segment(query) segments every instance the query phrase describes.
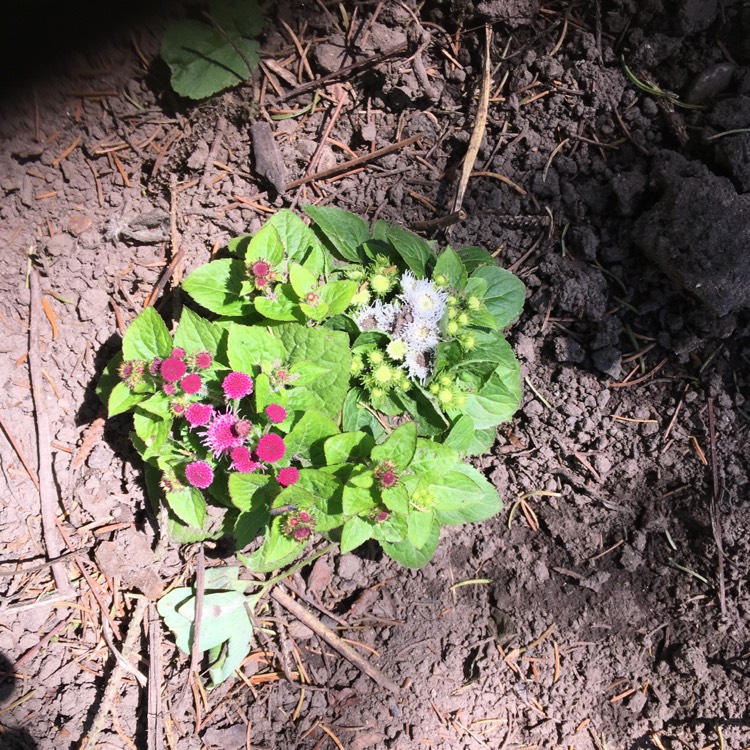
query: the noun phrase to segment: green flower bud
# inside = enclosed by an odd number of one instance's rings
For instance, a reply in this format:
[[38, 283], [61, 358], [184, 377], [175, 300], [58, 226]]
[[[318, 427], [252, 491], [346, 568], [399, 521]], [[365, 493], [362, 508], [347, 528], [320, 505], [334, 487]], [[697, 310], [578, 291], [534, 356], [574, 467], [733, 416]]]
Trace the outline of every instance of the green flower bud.
[[458, 315], [457, 320], [458, 324], [463, 327], [463, 326], [467, 326], [469, 323], [469, 316], [464, 312], [463, 312]]
[[394, 379], [394, 369], [388, 365], [384, 364], [375, 368], [372, 373], [374, 381], [380, 384], [385, 385], [391, 383]]
[[394, 339], [386, 346], [386, 352], [391, 359], [398, 361], [403, 360], [407, 352], [407, 345], [402, 339]]
[[386, 294], [392, 288], [392, 281], [386, 276], [382, 274], [376, 274], [371, 278], [370, 283], [372, 290], [379, 296]]
[[446, 276], [440, 274], [433, 277], [433, 282], [438, 286], [444, 287], [448, 285], [448, 280]]
[[[459, 326], [456, 320], [449, 320], [446, 326], [446, 331], [449, 336], [455, 336], [459, 330]], [[454, 311], [450, 310], [449, 309], [449, 313]]]
[[461, 344], [466, 351], [472, 351], [476, 346], [476, 337], [472, 334], [466, 334], [460, 340]]
[[440, 403], [447, 406], [453, 402], [454, 398], [454, 394], [451, 388], [441, 388], [437, 396]]
[[373, 366], [377, 366], [383, 363], [385, 359], [383, 353], [379, 350], [375, 349], [368, 353], [368, 359], [369, 363]]
[[479, 309], [481, 305], [481, 299], [475, 295], [470, 295], [467, 299], [467, 305], [469, 309], [475, 311]]

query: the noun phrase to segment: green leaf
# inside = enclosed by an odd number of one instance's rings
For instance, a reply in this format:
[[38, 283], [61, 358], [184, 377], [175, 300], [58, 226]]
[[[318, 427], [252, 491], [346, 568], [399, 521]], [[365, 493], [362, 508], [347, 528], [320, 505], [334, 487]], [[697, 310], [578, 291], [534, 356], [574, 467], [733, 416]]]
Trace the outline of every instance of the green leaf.
[[508, 271], [497, 266], [481, 266], [474, 271], [471, 278], [480, 278], [486, 281], [488, 286], [484, 299], [487, 308], [496, 320], [499, 328], [503, 329], [518, 318], [523, 308], [525, 300], [525, 286], [521, 280]]
[[[272, 226], [276, 231], [284, 252], [288, 260], [303, 263], [307, 258], [311, 249], [318, 248], [318, 241], [311, 229], [293, 212], [287, 209], [282, 209], [273, 215], [266, 226]], [[320, 272], [320, 268], [312, 272]]]
[[347, 516], [355, 516], [370, 512], [376, 508], [378, 504], [377, 499], [374, 494], [371, 487], [354, 486], [347, 483], [343, 488], [342, 501], [342, 505], [343, 513]]
[[262, 33], [264, 22], [262, 10], [255, 0], [213, 0], [210, 4], [210, 15], [213, 21], [217, 24], [227, 33], [234, 31], [244, 37], [257, 37]]
[[456, 251], [470, 275], [478, 268], [484, 265], [495, 266], [497, 263], [496, 259], [484, 248], [473, 246], [460, 248]]
[[372, 525], [363, 519], [356, 517], [345, 520], [342, 530], [340, 546], [341, 555], [358, 548], [372, 537]]
[[301, 303], [300, 308], [304, 315], [311, 320], [320, 321], [324, 319], [328, 314], [329, 308], [325, 302], [319, 301], [315, 306], [305, 303]]
[[314, 396], [315, 407], [333, 419], [338, 419], [349, 382], [351, 359], [348, 336], [344, 333], [323, 328], [315, 329], [295, 324], [281, 324], [274, 329], [274, 333], [282, 344], [286, 354], [282, 357], [290, 369], [299, 362], [312, 362], [327, 369], [330, 374], [328, 378], [317, 379], [304, 388], [293, 388], [290, 392], [290, 406], [297, 408], [295, 401], [302, 390]]
[[231, 472], [228, 479], [229, 494], [233, 504], [242, 511], [247, 511], [262, 506], [266, 511], [267, 518], [267, 494], [259, 492], [271, 481], [270, 477], [264, 474]]
[[390, 543], [382, 543], [383, 549], [391, 558], [405, 567], [414, 568], [419, 568], [425, 565], [433, 556], [439, 542], [440, 528], [439, 524], [435, 520], [432, 525], [428, 539], [422, 547], [417, 547], [407, 539], [403, 541], [394, 544]]
[[368, 458], [374, 444], [374, 438], [369, 434], [362, 431], [355, 431], [332, 436], [325, 441], [324, 448], [326, 463], [330, 465], [349, 463]]
[[410, 467], [416, 476], [426, 483], [430, 483], [437, 479], [461, 461], [456, 451], [447, 445], [419, 438], [417, 442], [416, 450]]
[[245, 261], [246, 267], [258, 260], [262, 260], [274, 266], [280, 264], [284, 257], [284, 252], [285, 248], [278, 231], [276, 227], [269, 221], [250, 239], [245, 252]]
[[325, 465], [324, 441], [331, 436], [337, 434], [339, 430], [335, 422], [322, 412], [312, 410], [305, 413], [285, 438], [287, 449], [287, 455], [290, 459], [294, 457], [304, 465], [310, 464], [317, 466]]
[[252, 569], [256, 572], [270, 572], [281, 568], [294, 560], [306, 545], [306, 542], [300, 542], [283, 534], [284, 519], [280, 517], [275, 517], [260, 549], [255, 552], [249, 559]]
[[173, 22], [164, 33], [161, 45], [161, 55], [171, 70], [171, 84], [176, 93], [191, 99], [204, 99], [230, 87], [235, 86], [249, 78], [251, 71], [248, 64], [253, 68], [257, 67], [259, 47], [257, 42], [243, 38], [232, 28], [219, 30], [198, 21], [184, 19]]
[[112, 417], [130, 410], [143, 400], [147, 398], [149, 394], [145, 393], [139, 394], [134, 393], [122, 382], [118, 382], [112, 389], [107, 403], [108, 409], [108, 417]]
[[293, 382], [295, 387], [306, 386], [310, 385], [323, 376], [327, 375], [329, 371], [324, 367], [311, 362], [299, 362], [290, 368], [290, 375], [297, 376]]
[[417, 444], [417, 425], [413, 422], [406, 422], [391, 433], [389, 437], [381, 444], [374, 447], [371, 453], [371, 457], [374, 462], [390, 461], [395, 467], [397, 471], [402, 471], [408, 467], [414, 456]]
[[174, 336], [174, 346], [183, 348], [188, 354], [206, 351], [215, 356], [218, 350], [222, 334], [220, 330], [185, 306], [181, 315], [180, 321]]
[[406, 539], [408, 531], [408, 523], [406, 514], [394, 513], [390, 513], [384, 521], [372, 521], [372, 537], [381, 543], [397, 543]]
[[283, 359], [283, 347], [281, 343], [268, 329], [257, 326], [245, 326], [231, 323], [229, 329], [227, 349], [229, 364], [234, 370], [250, 374], [254, 374], [263, 362], [269, 363]]
[[328, 206], [305, 206], [303, 210], [312, 218], [317, 228], [341, 257], [346, 260], [357, 262], [361, 261], [359, 247], [370, 238], [368, 226], [362, 219], [355, 215], [341, 209]]
[[419, 278], [425, 278], [428, 263], [433, 256], [431, 244], [421, 238], [415, 234], [399, 226], [392, 226], [387, 229], [387, 238], [409, 268]]
[[446, 247], [438, 257], [432, 274], [433, 278], [440, 275], [444, 276], [447, 280], [447, 285], [452, 288], [457, 289], [463, 289], [467, 283], [468, 275], [465, 266], [454, 250], [450, 247]]
[[481, 455], [487, 453], [496, 441], [497, 437], [497, 432], [495, 428], [487, 428], [489, 429], [475, 430], [471, 442], [466, 451], [465, 455], [469, 456], [476, 455]]
[[409, 541], [417, 548], [423, 547], [429, 540], [433, 530], [434, 520], [434, 515], [431, 510], [423, 511], [414, 510], [409, 513], [408, 520], [408, 529], [407, 536]]
[[315, 515], [316, 523], [315, 527], [317, 532], [324, 532], [341, 526], [343, 522], [342, 509], [342, 498], [343, 486], [334, 476], [315, 469], [302, 469], [296, 486], [301, 487], [313, 496], [316, 510]]
[[239, 317], [251, 315], [254, 309], [252, 303], [240, 297], [243, 282], [246, 278], [245, 265], [240, 259], [220, 259], [196, 268], [183, 282], [183, 288], [196, 302], [211, 312], [229, 317]]
[[433, 509], [436, 519], [441, 525], [470, 523], [485, 520], [502, 511], [502, 503], [495, 488], [473, 467], [467, 464], [459, 464], [432, 484], [430, 488], [435, 498]]
[[303, 320], [298, 308], [298, 301], [291, 298], [293, 291], [290, 285], [284, 284], [276, 285], [274, 299], [261, 295], [254, 297], [254, 305], [257, 313], [270, 320], [283, 322], [294, 321], [302, 322]]
[[158, 357], [163, 358], [168, 357], [173, 347], [170, 334], [162, 318], [151, 306], [142, 311], [129, 327], [124, 335], [122, 348], [124, 361], [141, 359], [148, 361]]
[[320, 301], [328, 306], [327, 315], [332, 316], [343, 312], [349, 305], [358, 288], [357, 282], [352, 281], [334, 281], [326, 284], [320, 288], [319, 293]]
[[301, 265], [296, 263], [289, 264], [289, 278], [291, 285], [298, 297], [304, 299], [308, 293], [318, 285], [318, 278]]
[[363, 430], [371, 433], [376, 440], [379, 439], [386, 434], [385, 427], [377, 420], [373, 414], [359, 405], [361, 403], [367, 403], [367, 397], [363, 389], [355, 386], [346, 393], [342, 414], [342, 426], [344, 430], [351, 431]]
[[461, 455], [467, 455], [474, 437], [475, 428], [472, 419], [466, 415], [462, 415], [454, 424], [445, 439], [444, 445], [452, 448]]
[[407, 491], [402, 484], [389, 489], [383, 489], [381, 492], [381, 498], [384, 505], [393, 513], [403, 515], [405, 517], [409, 510], [409, 496]]
[[509, 367], [505, 364], [499, 365], [490, 376], [478, 392], [468, 396], [463, 410], [465, 414], [471, 417], [476, 428], [481, 429], [494, 428], [499, 424], [512, 418], [521, 403], [521, 390], [520, 367], [516, 361], [515, 367]]
[[166, 493], [166, 500], [170, 508], [178, 518], [195, 529], [202, 529], [206, 516], [206, 502], [201, 492], [196, 488], [187, 486], [176, 492]]
[[147, 461], [159, 455], [161, 447], [169, 437], [172, 425], [172, 418], [164, 419], [141, 409], [137, 408], [134, 415], [134, 425], [136, 433], [144, 443], [146, 450], [141, 453], [143, 459]]

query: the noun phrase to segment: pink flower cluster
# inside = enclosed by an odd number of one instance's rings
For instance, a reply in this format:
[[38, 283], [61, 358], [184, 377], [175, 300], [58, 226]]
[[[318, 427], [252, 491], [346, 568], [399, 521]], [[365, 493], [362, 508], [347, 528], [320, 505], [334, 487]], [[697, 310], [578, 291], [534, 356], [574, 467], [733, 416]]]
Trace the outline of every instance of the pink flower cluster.
[[[163, 392], [169, 396], [177, 396], [181, 393], [190, 396], [198, 394], [204, 389], [203, 377], [198, 372], [210, 368], [213, 362], [212, 354], [205, 351], [187, 355], [183, 348], [175, 347], [166, 359], [156, 358], [148, 362], [141, 360], [123, 361], [119, 368], [119, 375], [128, 387], [132, 389], [148, 377], [154, 385], [160, 386]], [[185, 408], [181, 408], [173, 408], [173, 413], [181, 415]]]
[[267, 288], [269, 284], [277, 281], [277, 272], [269, 263], [262, 259], [256, 261], [251, 264], [248, 270], [251, 277], [254, 282], [257, 289], [260, 290]]
[[309, 538], [315, 526], [315, 520], [309, 512], [301, 509], [299, 512], [289, 515], [286, 520], [283, 529], [284, 534], [298, 541], [303, 541]]

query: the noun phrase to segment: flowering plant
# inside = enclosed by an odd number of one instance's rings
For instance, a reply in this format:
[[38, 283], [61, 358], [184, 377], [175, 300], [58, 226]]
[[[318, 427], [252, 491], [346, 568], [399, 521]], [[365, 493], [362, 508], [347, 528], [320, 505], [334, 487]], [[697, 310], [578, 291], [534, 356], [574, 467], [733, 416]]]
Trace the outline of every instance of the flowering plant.
[[198, 267], [182, 285], [193, 300], [212, 314], [210, 320], [185, 307], [173, 337], [156, 311], [146, 308], [125, 333], [121, 355], [109, 364], [98, 389], [111, 414], [134, 412], [133, 442], [146, 463], [150, 490], [167, 501], [172, 535], [183, 541], [232, 534], [239, 550], [261, 535], [264, 541], [246, 562], [257, 571], [272, 571], [295, 559], [317, 533], [337, 542], [345, 553], [374, 538], [393, 559], [415, 568], [429, 561], [437, 545], [441, 526], [484, 520], [503, 507], [494, 487], [463, 458], [486, 451], [494, 441], [497, 424], [510, 418], [520, 403], [520, 367], [501, 331], [521, 313], [524, 285], [480, 248], [434, 250], [434, 246], [408, 231], [377, 221], [371, 233], [365, 221], [338, 208], [306, 207], [313, 224], [309, 227], [291, 211], [278, 211], [258, 233], [229, 242], [230, 257]]

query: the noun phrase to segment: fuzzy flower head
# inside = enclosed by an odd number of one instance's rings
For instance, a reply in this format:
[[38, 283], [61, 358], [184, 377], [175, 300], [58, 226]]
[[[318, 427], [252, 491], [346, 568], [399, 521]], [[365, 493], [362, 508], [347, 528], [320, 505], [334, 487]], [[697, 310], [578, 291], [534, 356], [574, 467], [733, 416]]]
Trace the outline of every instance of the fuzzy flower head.
[[218, 458], [244, 444], [247, 433], [243, 435], [238, 434], [238, 425], [241, 421], [234, 411], [229, 410], [222, 413], [215, 413], [212, 419], [203, 433], [203, 444]]
[[184, 361], [175, 357], [169, 357], [162, 362], [160, 366], [160, 373], [163, 379], [171, 383], [174, 383], [180, 380], [186, 373], [186, 365]]
[[180, 382], [180, 386], [184, 393], [189, 395], [193, 395], [200, 391], [203, 385], [201, 377], [194, 372], [183, 377]]
[[241, 473], [251, 473], [261, 465], [258, 462], [254, 460], [250, 450], [245, 446], [240, 446], [231, 450], [232, 469]]
[[409, 348], [418, 351], [427, 351], [435, 348], [440, 341], [439, 331], [435, 323], [423, 319], [417, 318], [406, 326], [404, 333], [404, 338]]
[[200, 489], [204, 489], [211, 485], [214, 478], [214, 474], [210, 465], [204, 461], [196, 461], [186, 465], [185, 470], [185, 476], [189, 484]]
[[194, 369], [203, 370], [207, 369], [212, 366], [213, 360], [212, 356], [207, 350], [191, 355], [188, 359], [189, 366]]
[[410, 378], [417, 380], [423, 385], [430, 373], [429, 366], [429, 357], [425, 352], [413, 350], [410, 350], [407, 354], [404, 361], [404, 365]]
[[257, 277], [264, 277], [268, 275], [270, 270], [270, 267], [268, 263], [262, 260], [258, 260], [253, 263], [251, 269], [253, 275]]
[[382, 490], [394, 488], [399, 482], [399, 476], [393, 464], [389, 461], [383, 461], [375, 470], [374, 475], [380, 489]]
[[211, 405], [202, 403], [192, 403], [187, 409], [185, 413], [185, 417], [188, 423], [191, 428], [207, 425], [210, 422], [213, 415], [213, 409]]
[[282, 423], [287, 417], [287, 412], [281, 405], [273, 403], [268, 405], [265, 410], [266, 417], [273, 423], [276, 424]]
[[295, 467], [287, 467], [279, 470], [277, 477], [277, 482], [283, 487], [287, 487], [296, 484], [299, 479], [299, 470]]
[[230, 372], [224, 379], [222, 383], [222, 387], [225, 394], [228, 399], [240, 399], [252, 393], [253, 389], [253, 381], [251, 377], [245, 373], [241, 372]]
[[175, 347], [171, 352], [170, 356], [174, 358], [181, 359], [185, 359], [186, 353], [184, 349], [180, 347]]
[[273, 433], [269, 433], [260, 437], [256, 450], [259, 460], [269, 463], [273, 463], [280, 460], [284, 455], [286, 451], [286, 447], [284, 441], [280, 436]]
[[402, 294], [398, 297], [405, 303], [412, 307], [415, 317], [436, 323], [440, 320], [445, 310], [448, 294], [443, 290], [439, 288], [431, 281], [427, 279], [417, 279], [412, 273], [407, 271], [401, 277]]

